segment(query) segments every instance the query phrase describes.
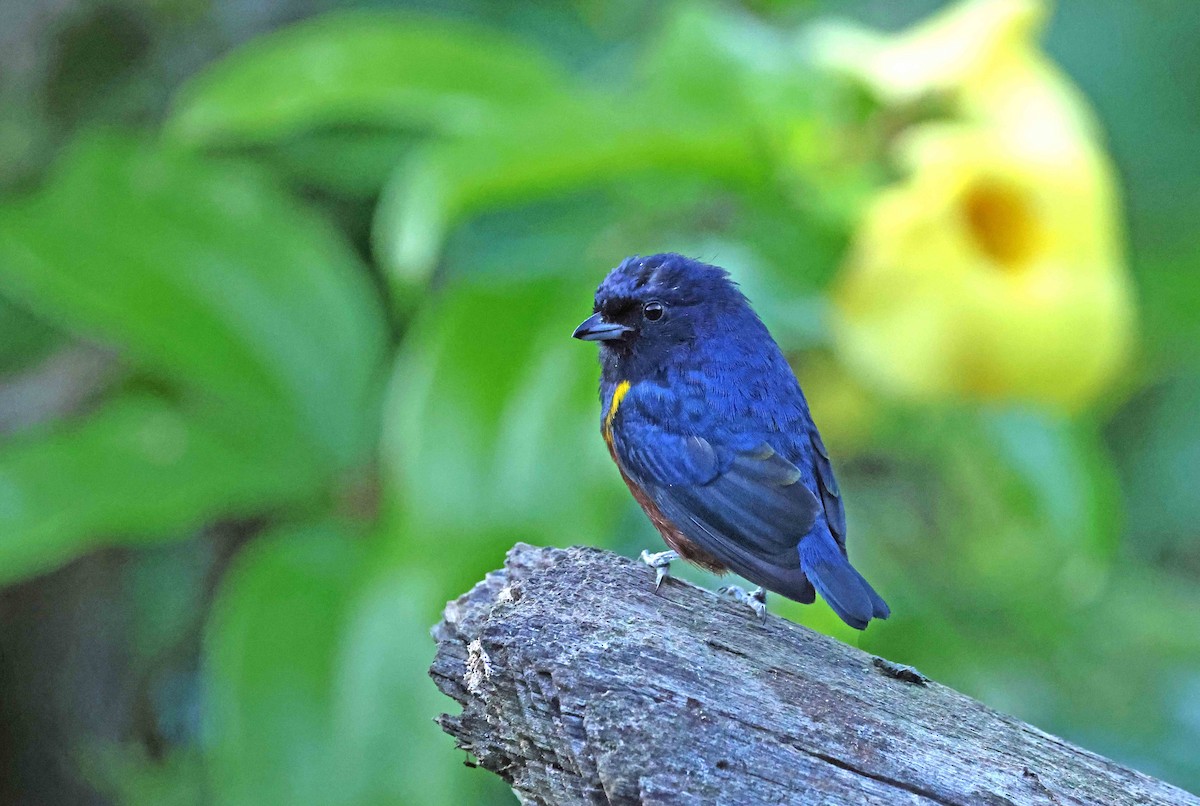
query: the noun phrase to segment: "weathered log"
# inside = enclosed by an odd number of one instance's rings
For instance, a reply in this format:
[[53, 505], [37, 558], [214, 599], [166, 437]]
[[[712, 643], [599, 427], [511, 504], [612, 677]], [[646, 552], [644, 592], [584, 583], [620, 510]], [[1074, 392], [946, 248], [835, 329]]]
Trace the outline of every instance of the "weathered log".
[[1200, 806], [1200, 798], [1075, 746], [911, 672], [776, 616], [759, 622], [745, 606], [676, 580], [668, 580], [656, 595], [649, 567], [595, 548], [547, 549], [517, 544], [504, 566], [446, 608], [443, 621], [433, 629], [439, 648], [430, 673], [441, 690], [462, 705], [461, 715], [441, 717], [441, 725], [484, 767], [502, 776], [526, 804], [860, 804], [1162, 804]]

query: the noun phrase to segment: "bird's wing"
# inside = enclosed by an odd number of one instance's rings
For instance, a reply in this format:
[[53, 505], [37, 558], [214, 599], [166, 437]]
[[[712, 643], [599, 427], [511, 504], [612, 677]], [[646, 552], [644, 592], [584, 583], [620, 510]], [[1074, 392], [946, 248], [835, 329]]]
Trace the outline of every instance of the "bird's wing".
[[691, 540], [751, 581], [797, 576], [782, 572], [799, 568], [798, 542], [813, 526], [821, 505], [801, 480], [800, 470], [764, 442], [748, 450], [735, 450], [694, 435], [682, 436], [643, 419], [614, 430], [614, 448], [625, 471], [651, 498], [664, 515]]
[[829, 529], [844, 555], [846, 554], [846, 517], [838, 486], [832, 468], [828, 453], [819, 434], [814, 427], [810, 431], [816, 480]]

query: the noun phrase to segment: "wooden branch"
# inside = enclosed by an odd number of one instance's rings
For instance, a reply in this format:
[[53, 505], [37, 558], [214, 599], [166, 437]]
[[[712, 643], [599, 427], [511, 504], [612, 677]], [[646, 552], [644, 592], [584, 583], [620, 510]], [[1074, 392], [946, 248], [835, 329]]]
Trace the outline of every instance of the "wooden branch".
[[504, 566], [446, 608], [443, 621], [433, 629], [439, 648], [430, 674], [442, 691], [463, 705], [460, 716], [442, 716], [440, 723], [484, 767], [502, 776], [526, 804], [1053, 804], [1160, 804], [1200, 806], [1200, 798], [1065, 742], [947, 688], [776, 616], [759, 623], [746, 607], [673, 579], [654, 593], [653, 572], [643, 564], [592, 548], [546, 549], [517, 544]]

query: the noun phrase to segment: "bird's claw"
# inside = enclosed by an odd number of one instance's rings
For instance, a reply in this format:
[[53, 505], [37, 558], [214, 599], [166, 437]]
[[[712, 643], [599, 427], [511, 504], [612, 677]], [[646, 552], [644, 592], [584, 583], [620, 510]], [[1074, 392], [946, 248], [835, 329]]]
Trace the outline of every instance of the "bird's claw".
[[670, 550], [652, 553], [647, 550], [643, 550], [640, 555], [640, 559], [645, 563], [656, 570], [656, 575], [655, 586], [656, 592], [660, 588], [662, 583], [669, 575], [670, 563], [678, 559], [679, 556], [677, 552]]
[[739, 586], [731, 585], [718, 588], [718, 594], [729, 597], [750, 607], [761, 621], [765, 620], [767, 612], [766, 601], [766, 592], [761, 586], [748, 593]]

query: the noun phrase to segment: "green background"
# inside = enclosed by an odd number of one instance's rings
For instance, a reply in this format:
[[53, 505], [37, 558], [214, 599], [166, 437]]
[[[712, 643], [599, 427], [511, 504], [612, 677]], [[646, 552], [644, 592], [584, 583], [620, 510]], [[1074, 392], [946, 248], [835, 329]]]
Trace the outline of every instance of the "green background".
[[1095, 104], [1120, 173], [1141, 330], [1134, 360], [1101, 400], [1072, 418], [1020, 403], [907, 405], [871, 398], [869, 421], [842, 417], [827, 390], [845, 381], [828, 341], [826, 296], [863, 201], [885, 176], [877, 163], [823, 164], [820, 139], [838, 126], [870, 126], [873, 99], [807, 72], [794, 43], [808, 20], [833, 13], [894, 29], [939, 5], [925, 2], [559, 3], [129, 0], [21, 1], [0, 6], [0, 585], [0, 801], [25, 803], [278, 804], [513, 802], [499, 778], [470, 768], [431, 719], [449, 706], [427, 679], [431, 626], [444, 603], [497, 566], [512, 542], [602, 545], [630, 555], [660, 542], [624, 489], [598, 435], [595, 350], [569, 339], [603, 273], [627, 254], [680, 250], [730, 267], [763, 314], [809, 390], [848, 501], [851, 554], [896, 614], [862, 635], [843, 628], [827, 608], [772, 601], [774, 611], [901, 662], [1035, 725], [1192, 790], [1200, 790], [1200, 495], [1200, 244], [1194, 229], [1200, 214], [1200, 3], [1063, 0], [1051, 20], [1046, 47]]

